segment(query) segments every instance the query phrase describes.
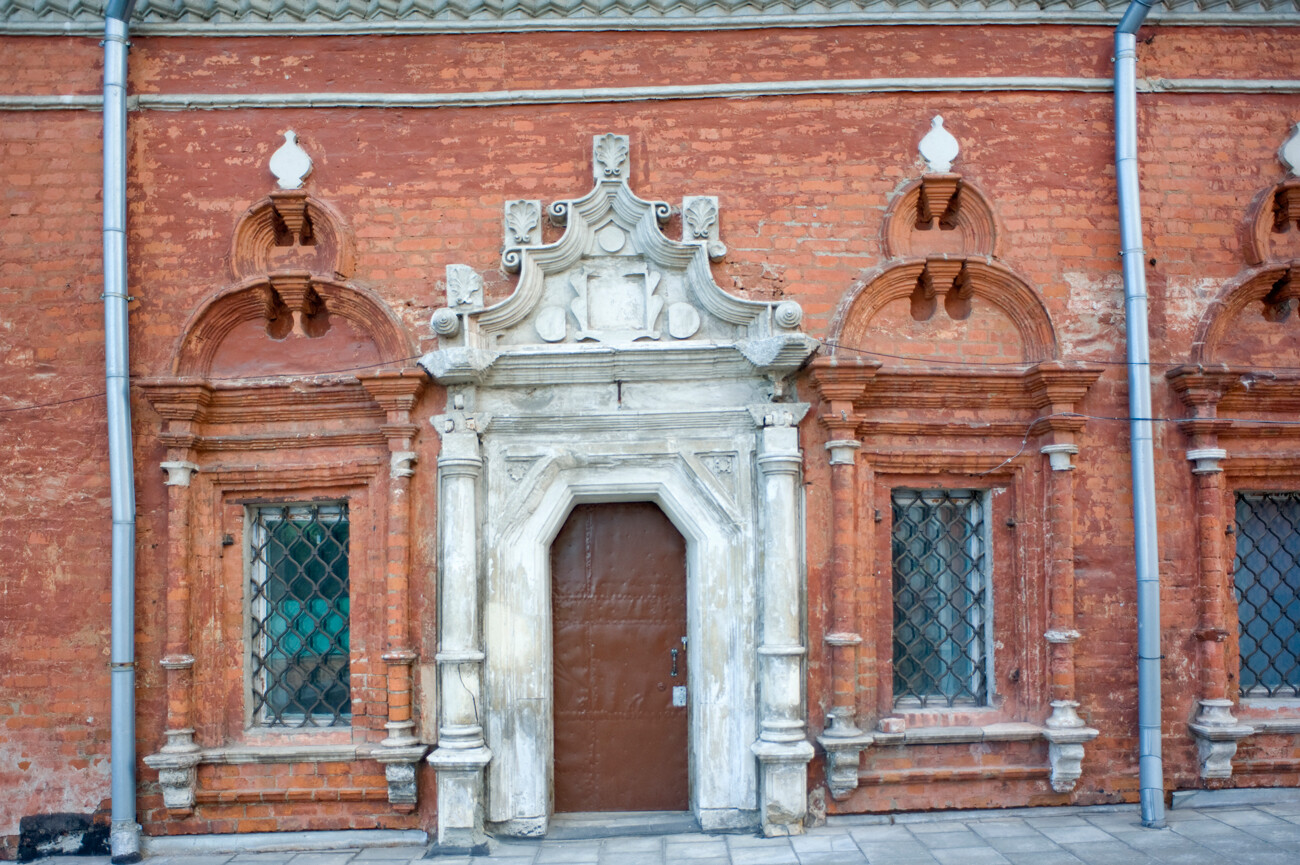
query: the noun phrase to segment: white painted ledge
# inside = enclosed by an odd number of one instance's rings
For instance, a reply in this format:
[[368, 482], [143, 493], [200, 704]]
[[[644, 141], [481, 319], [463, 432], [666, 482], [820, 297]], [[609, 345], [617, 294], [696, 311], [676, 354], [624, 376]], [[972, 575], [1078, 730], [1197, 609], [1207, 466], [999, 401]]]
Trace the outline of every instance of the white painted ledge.
[[143, 853], [150, 856], [269, 852], [310, 851], [382, 847], [423, 846], [429, 842], [427, 833], [421, 830], [344, 830], [338, 831], [192, 835], [142, 838]]
[[[328, 93], [249, 93], [207, 94], [185, 93], [139, 94], [128, 97], [128, 109], [160, 111], [309, 108], [399, 108], [426, 109], [739, 98], [815, 95], [862, 95], [897, 92], [1086, 92], [1109, 93], [1113, 86], [1111, 78], [1061, 77], [985, 77], [955, 76], [935, 78], [836, 79], [757, 82], [730, 82], [678, 85], [561, 89], [510, 90], [454, 93]], [[1300, 93], [1300, 79], [1166, 79], [1139, 79], [1137, 91], [1146, 94], [1197, 94]], [[13, 111], [47, 110], [100, 110], [102, 97], [89, 94], [42, 95], [0, 94], [0, 110]]]

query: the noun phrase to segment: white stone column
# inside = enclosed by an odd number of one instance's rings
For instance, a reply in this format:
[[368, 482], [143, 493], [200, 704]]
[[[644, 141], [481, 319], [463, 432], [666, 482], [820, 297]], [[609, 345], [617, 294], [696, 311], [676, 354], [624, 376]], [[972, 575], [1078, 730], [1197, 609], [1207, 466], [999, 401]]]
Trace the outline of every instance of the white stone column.
[[761, 641], [758, 650], [760, 693], [760, 737], [752, 748], [760, 763], [760, 819], [765, 836], [801, 834], [807, 805], [807, 765], [814, 753], [806, 738], [802, 693], [804, 647], [802, 637], [802, 575], [801, 462], [795, 413], [785, 406], [775, 405], [763, 407], [757, 414], [761, 427], [757, 460], [762, 477], [760, 505], [763, 515], [761, 580], [759, 584]]
[[439, 744], [427, 759], [437, 772], [438, 804], [438, 849], [448, 853], [482, 847], [485, 843], [483, 771], [492, 758], [483, 738], [481, 677], [484, 654], [480, 646], [479, 611], [480, 607], [478, 487], [482, 464], [475, 418], [460, 415], [435, 418], [435, 423], [443, 441], [438, 463], [440, 494], [438, 503], [439, 525], [439, 650], [435, 657], [439, 671], [440, 696]]

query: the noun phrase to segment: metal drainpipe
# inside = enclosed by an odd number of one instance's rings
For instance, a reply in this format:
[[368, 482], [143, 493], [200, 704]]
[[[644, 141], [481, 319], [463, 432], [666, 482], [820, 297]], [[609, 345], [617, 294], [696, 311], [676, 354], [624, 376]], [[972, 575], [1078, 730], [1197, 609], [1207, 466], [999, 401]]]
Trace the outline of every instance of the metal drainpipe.
[[103, 120], [103, 255], [105, 330], [105, 363], [112, 523], [111, 680], [111, 862], [132, 863], [140, 861], [140, 835], [135, 806], [135, 761], [134, 579], [135, 507], [129, 390], [126, 225], [126, 90], [128, 23], [135, 0], [110, 0], [105, 13]]
[[1140, 809], [1142, 825], [1154, 829], [1165, 826], [1165, 813], [1161, 731], [1160, 607], [1151, 404], [1149, 329], [1137, 162], [1136, 69], [1136, 32], [1151, 9], [1153, 0], [1132, 0], [1115, 31], [1114, 80], [1116, 167], [1126, 313], [1126, 331], [1137, 591]]

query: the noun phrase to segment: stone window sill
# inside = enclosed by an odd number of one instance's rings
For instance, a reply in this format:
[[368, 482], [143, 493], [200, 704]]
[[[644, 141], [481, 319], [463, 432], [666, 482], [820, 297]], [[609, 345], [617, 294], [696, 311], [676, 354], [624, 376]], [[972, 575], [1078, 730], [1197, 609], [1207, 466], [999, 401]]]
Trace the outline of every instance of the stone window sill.
[[1029, 741], [1045, 737], [1046, 728], [1040, 725], [1024, 722], [1001, 722], [984, 725], [942, 726], [910, 727], [898, 733], [873, 732], [874, 745], [880, 746], [948, 744], [961, 744], [987, 742]]

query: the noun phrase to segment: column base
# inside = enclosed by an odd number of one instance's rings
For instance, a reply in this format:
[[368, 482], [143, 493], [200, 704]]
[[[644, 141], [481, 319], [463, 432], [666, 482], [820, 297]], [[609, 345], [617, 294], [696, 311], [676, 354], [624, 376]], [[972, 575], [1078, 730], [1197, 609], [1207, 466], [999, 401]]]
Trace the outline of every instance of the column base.
[[1051, 767], [1050, 783], [1054, 791], [1060, 793], [1072, 792], [1082, 772], [1081, 764], [1085, 754], [1084, 744], [1099, 736], [1099, 730], [1087, 727], [1077, 713], [1079, 702], [1070, 700], [1051, 701], [1052, 713], [1046, 721], [1043, 736], [1049, 743], [1049, 759]]
[[484, 826], [484, 771], [492, 756], [489, 748], [483, 746], [472, 749], [454, 749], [439, 747], [425, 759], [437, 772], [438, 822], [436, 850], [457, 848], [474, 849], [486, 844], [487, 838]]
[[760, 761], [760, 816], [762, 833], [768, 837], [802, 834], [807, 808], [807, 766], [814, 754], [812, 745], [805, 740], [787, 743], [777, 743], [760, 740], [750, 748]]
[[826, 753], [826, 777], [827, 785], [833, 799], [840, 800], [848, 798], [859, 786], [860, 753], [874, 743], [874, 734], [861, 732], [853, 723], [833, 715], [828, 717], [828, 727], [817, 740]]
[[1224, 699], [1205, 699], [1199, 701], [1199, 709], [1196, 719], [1189, 724], [1189, 729], [1197, 739], [1200, 777], [1204, 779], [1229, 779], [1232, 775], [1232, 763], [1239, 741], [1255, 732], [1253, 727], [1240, 723], [1231, 713], [1232, 701]]
[[196, 767], [202, 760], [202, 751], [193, 740], [194, 729], [166, 730], [167, 743], [157, 753], [143, 757], [143, 762], [149, 767], [158, 771], [164, 807], [177, 816], [185, 816], [193, 812], [197, 785]]
[[400, 811], [408, 813], [414, 810], [417, 802], [416, 766], [428, 752], [428, 746], [418, 743], [410, 745], [394, 746], [385, 745], [371, 752], [372, 758], [384, 765], [385, 775], [388, 787], [388, 801]]

